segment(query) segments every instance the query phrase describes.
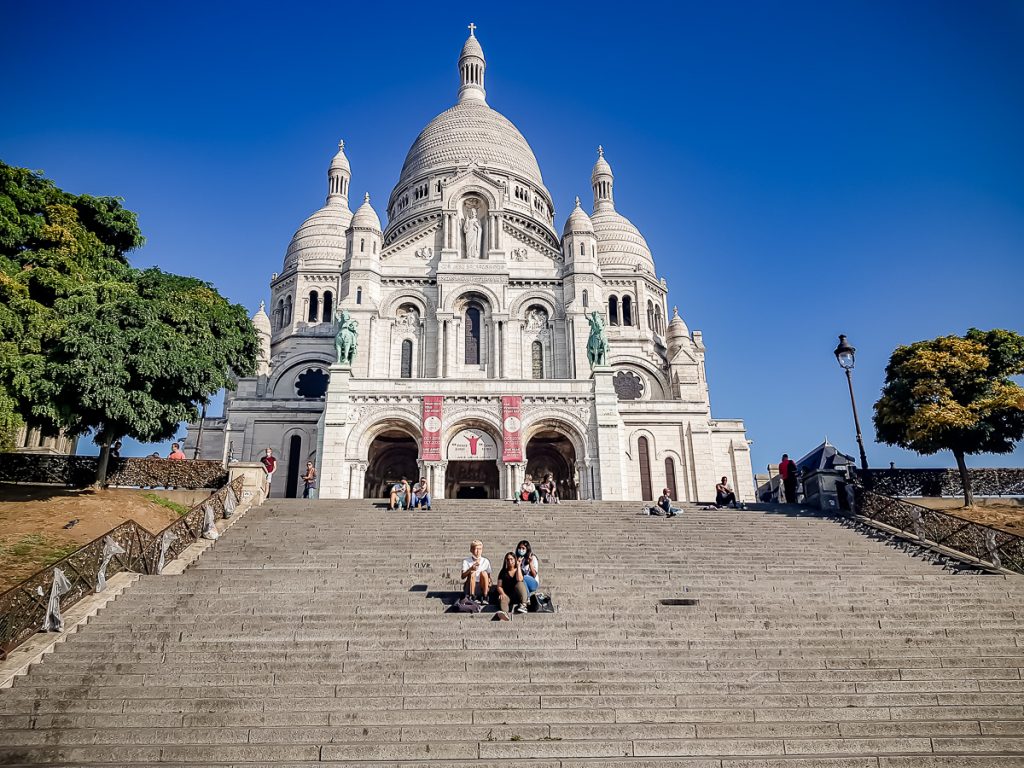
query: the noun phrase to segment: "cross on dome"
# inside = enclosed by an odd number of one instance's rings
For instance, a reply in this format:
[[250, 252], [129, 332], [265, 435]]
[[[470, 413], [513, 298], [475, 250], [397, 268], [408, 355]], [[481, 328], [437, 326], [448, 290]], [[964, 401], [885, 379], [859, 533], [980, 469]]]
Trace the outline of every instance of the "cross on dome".
[[344, 150], [344, 140], [339, 140], [338, 146], [339, 150]]
[[603, 157], [603, 146], [599, 144], [598, 149], [599, 157]]
[[471, 22], [468, 26], [468, 28], [470, 32], [470, 36], [475, 36], [474, 32], [477, 27], [474, 23]]
[[576, 209], [581, 207], [581, 202], [579, 196], [575, 196], [575, 205]]

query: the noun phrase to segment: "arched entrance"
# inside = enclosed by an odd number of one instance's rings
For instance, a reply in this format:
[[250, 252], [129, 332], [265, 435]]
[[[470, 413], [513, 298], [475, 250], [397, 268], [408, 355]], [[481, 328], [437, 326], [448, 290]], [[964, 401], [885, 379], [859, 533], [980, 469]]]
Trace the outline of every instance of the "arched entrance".
[[401, 429], [389, 429], [376, 436], [369, 446], [367, 469], [365, 476], [363, 498], [387, 498], [392, 484], [399, 481], [404, 477], [412, 484], [418, 477], [418, 447], [415, 439]]
[[569, 438], [552, 428], [543, 428], [530, 438], [526, 447], [526, 472], [538, 484], [550, 473], [556, 482], [560, 500], [578, 499], [578, 490], [575, 477], [576, 455], [575, 449]]
[[489, 431], [473, 427], [464, 427], [457, 430], [448, 443], [447, 452], [447, 468], [445, 474], [445, 498], [471, 498], [494, 499], [500, 498], [500, 488], [497, 441]]

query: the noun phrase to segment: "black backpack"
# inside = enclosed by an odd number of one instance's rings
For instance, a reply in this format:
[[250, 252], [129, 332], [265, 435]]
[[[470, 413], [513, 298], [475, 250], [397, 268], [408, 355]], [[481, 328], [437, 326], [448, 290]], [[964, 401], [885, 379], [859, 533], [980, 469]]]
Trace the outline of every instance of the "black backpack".
[[545, 613], [556, 613], [556, 607], [552, 602], [550, 596], [540, 592], [535, 592], [530, 595], [528, 607], [528, 612]]

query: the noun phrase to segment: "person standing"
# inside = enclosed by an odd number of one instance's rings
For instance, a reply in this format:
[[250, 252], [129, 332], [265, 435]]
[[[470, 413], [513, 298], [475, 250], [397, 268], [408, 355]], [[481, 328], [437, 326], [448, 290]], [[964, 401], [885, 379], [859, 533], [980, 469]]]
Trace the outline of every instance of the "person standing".
[[785, 503], [795, 504], [797, 500], [797, 492], [798, 472], [796, 463], [784, 453], [779, 465], [779, 470], [783, 485], [785, 497]]
[[315, 488], [316, 479], [317, 473], [313, 464], [311, 461], [307, 461], [306, 467], [306, 471], [302, 478], [304, 484], [303, 495], [305, 499], [311, 498], [311, 495]]
[[260, 460], [264, 468], [267, 475], [268, 495], [269, 495], [273, 475], [276, 470], [277, 460], [273, 455], [272, 447], [266, 447], [265, 454]]

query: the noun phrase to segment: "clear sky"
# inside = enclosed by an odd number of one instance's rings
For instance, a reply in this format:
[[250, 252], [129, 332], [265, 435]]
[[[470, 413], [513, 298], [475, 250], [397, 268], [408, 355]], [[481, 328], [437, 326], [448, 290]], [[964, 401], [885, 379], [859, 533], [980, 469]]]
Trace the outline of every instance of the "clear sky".
[[[1024, 329], [1024, 3], [1015, 0], [835, 2], [688, 2], [659, 5], [572, 3], [5, 3], [2, 9], [0, 159], [43, 171], [68, 191], [121, 196], [138, 215], [148, 242], [133, 261], [200, 277], [254, 312], [280, 266], [292, 232], [326, 195], [326, 168], [341, 137], [353, 168], [353, 200], [369, 191], [381, 216], [407, 151], [420, 129], [457, 97], [456, 60], [472, 20], [487, 57], [487, 101], [515, 123], [531, 143], [556, 204], [559, 231], [576, 195], [590, 204], [589, 176], [599, 142], [616, 172], [616, 207], [644, 232], [681, 315], [705, 337], [714, 416], [745, 418], [756, 471], [785, 451], [799, 456], [824, 438], [856, 453], [846, 384], [831, 352], [841, 332], [858, 348], [855, 382], [872, 465], [950, 466], [951, 456], [920, 457], [873, 443], [870, 415], [890, 352], [897, 345], [975, 327]], [[973, 465], [1024, 465], [1024, 450], [1011, 456], [974, 458]]]

